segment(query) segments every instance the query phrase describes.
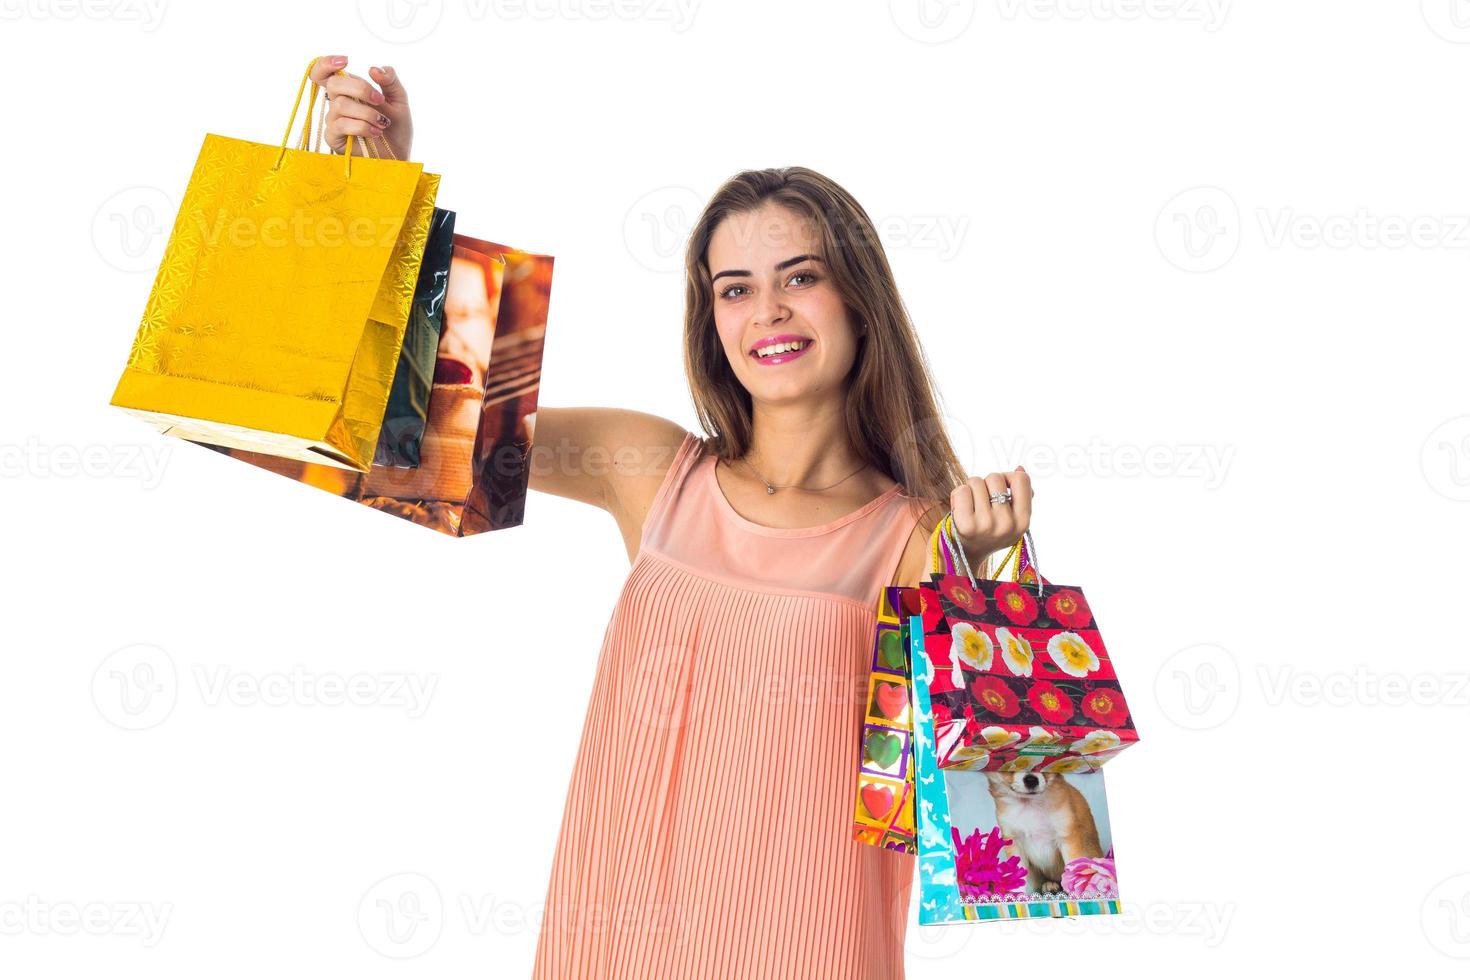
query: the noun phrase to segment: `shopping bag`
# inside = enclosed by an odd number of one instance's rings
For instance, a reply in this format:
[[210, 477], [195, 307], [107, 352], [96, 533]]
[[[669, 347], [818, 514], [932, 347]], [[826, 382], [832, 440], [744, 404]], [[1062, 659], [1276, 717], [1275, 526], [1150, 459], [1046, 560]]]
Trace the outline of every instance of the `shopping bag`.
[[944, 671], [928, 657], [921, 613], [908, 618], [909, 653], [913, 680], [914, 763], [918, 824], [919, 925], [1024, 918], [1111, 914], [1121, 912], [1112, 834], [1102, 770], [1068, 774], [1031, 769], [1024, 758], [999, 771], [939, 769], [933, 732], [930, 682]]
[[[1038, 575], [1031, 560], [1034, 544], [1027, 551], [1028, 533], [1007, 552], [994, 579], [976, 579], [969, 568], [949, 515], [937, 530], [946, 565], [961, 574], [937, 573], [920, 588], [919, 605], [927, 656], [937, 667], [926, 691], [933, 704], [933, 729], [938, 767], [945, 769], [1001, 770], [1017, 760], [1046, 772], [1080, 772], [1096, 769], [1139, 740], [1124, 694], [1090, 606], [1080, 586], [1057, 585]], [[1000, 576], [1015, 555], [1015, 575], [1008, 582]]]
[[374, 458], [374, 465], [413, 467], [420, 464], [420, 449], [426, 423], [437, 351], [442, 333], [444, 305], [453, 248], [454, 212], [435, 208], [403, 339], [398, 363], [389, 394]]
[[[911, 668], [907, 652], [909, 644], [909, 617], [924, 611], [924, 597], [919, 587], [887, 586], [879, 597], [866, 691], [864, 716], [860, 732], [859, 759], [853, 833], [855, 840], [911, 854], [917, 853], [914, 785]], [[928, 550], [930, 578], [956, 570], [946, 535], [948, 517], [932, 531]], [[1022, 564], [1029, 566], [1023, 541]]]
[[226, 445], [205, 444], [221, 453], [456, 538], [516, 526], [523, 523], [533, 431], [550, 298], [553, 258], [456, 233], [444, 303], [444, 323], [437, 354], [418, 466], [406, 468], [374, 464], [366, 474], [288, 459]]
[[306, 146], [317, 87], [314, 81], [297, 147], [287, 148], [311, 71], [308, 66], [279, 147], [209, 134], [204, 139], [112, 403], [175, 436], [361, 471], [367, 470], [374, 455], [431, 221], [439, 178], [416, 163], [352, 155], [350, 138], [344, 156], [312, 152]]
[[914, 801], [912, 698], [906, 647], [906, 623], [908, 614], [917, 609], [918, 589], [888, 586], [879, 598], [874, 639], [871, 647], [863, 724], [860, 730], [859, 759], [853, 835], [857, 841], [912, 854], [917, 852]]

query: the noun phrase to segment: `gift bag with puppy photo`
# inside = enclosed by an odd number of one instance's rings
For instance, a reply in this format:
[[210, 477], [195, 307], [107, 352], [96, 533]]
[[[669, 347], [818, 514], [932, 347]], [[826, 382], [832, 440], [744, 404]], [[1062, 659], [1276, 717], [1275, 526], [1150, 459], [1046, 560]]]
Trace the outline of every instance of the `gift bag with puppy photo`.
[[1014, 755], [994, 768], [940, 768], [931, 686], [937, 673], [925, 639], [950, 632], [942, 618], [927, 625], [923, 611], [908, 615], [905, 629], [910, 675], [919, 882], [919, 924], [1119, 913], [1121, 909], [1103, 771], [1045, 755]]

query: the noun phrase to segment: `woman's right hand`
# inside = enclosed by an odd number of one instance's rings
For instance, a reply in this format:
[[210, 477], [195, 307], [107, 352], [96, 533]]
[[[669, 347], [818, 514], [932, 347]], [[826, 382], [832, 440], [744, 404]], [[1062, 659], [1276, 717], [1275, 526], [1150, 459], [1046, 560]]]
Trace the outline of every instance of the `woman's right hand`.
[[353, 136], [353, 154], [364, 155], [363, 140], [369, 135], [381, 137], [389, 143], [395, 157], [400, 160], [410, 160], [413, 135], [413, 126], [406, 91], [393, 67], [369, 67], [371, 81], [345, 72], [348, 59], [344, 56], [322, 56], [311, 68], [311, 80], [325, 89], [329, 100], [322, 138], [334, 154], [343, 152], [348, 134]]

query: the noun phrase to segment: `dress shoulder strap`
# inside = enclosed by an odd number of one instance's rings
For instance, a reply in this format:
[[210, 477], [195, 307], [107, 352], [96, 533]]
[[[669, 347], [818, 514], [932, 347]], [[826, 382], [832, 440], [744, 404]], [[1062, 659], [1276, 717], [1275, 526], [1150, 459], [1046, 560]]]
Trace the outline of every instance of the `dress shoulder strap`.
[[669, 502], [690, 472], [703, 456], [705, 447], [705, 439], [691, 432], [686, 432], [674, 455], [644, 519], [640, 536], [641, 543], [647, 543], [651, 533], [662, 521], [669, 506]]

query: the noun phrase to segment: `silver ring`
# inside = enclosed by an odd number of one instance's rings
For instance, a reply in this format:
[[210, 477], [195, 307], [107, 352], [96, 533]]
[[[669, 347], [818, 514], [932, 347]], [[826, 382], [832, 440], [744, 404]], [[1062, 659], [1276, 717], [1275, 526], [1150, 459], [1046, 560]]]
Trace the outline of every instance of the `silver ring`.
[[1006, 504], [1010, 503], [1012, 496], [1011, 489], [1007, 488], [1001, 493], [992, 493], [989, 499], [992, 504]]

